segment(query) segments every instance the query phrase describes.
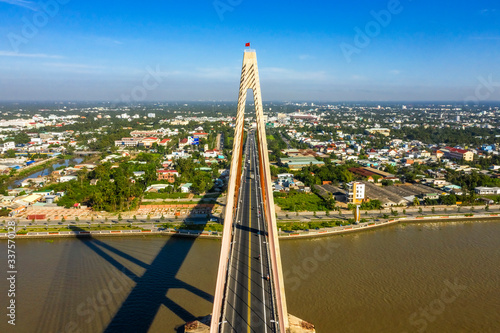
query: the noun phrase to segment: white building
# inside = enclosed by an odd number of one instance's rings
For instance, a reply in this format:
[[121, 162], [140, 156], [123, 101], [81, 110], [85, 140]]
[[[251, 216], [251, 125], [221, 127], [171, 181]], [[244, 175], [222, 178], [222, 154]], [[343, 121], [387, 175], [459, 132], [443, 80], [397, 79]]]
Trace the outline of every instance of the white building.
[[348, 202], [354, 204], [361, 204], [365, 197], [365, 184], [358, 182], [351, 182], [347, 184], [348, 196]]
[[215, 150], [207, 150], [201, 154], [206, 158], [214, 158], [218, 157], [219, 153], [219, 151], [214, 149]]
[[68, 182], [74, 180], [78, 180], [78, 177], [76, 176], [70, 175], [66, 175], [68, 176], [61, 176], [58, 180], [59, 184], [60, 183]]
[[500, 194], [500, 187], [476, 187], [475, 190], [476, 193], [480, 195], [496, 195]]
[[2, 152], [3, 153], [7, 152], [9, 150], [15, 149], [15, 142], [11, 141], [9, 142], [5, 142], [5, 143], [0, 145]]

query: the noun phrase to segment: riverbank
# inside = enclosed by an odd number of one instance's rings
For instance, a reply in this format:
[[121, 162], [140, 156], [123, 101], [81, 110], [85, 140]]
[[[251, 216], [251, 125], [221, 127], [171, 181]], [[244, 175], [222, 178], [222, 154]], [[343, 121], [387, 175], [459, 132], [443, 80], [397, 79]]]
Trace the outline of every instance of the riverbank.
[[[443, 222], [454, 222], [494, 220], [500, 220], [500, 214], [478, 214], [476, 215], [468, 214], [466, 215], [450, 215], [416, 217], [412, 218], [404, 217], [384, 221], [372, 222], [368, 222], [356, 224], [329, 228], [322, 228], [315, 230], [304, 230], [288, 232], [279, 232], [279, 240], [303, 238], [315, 238], [362, 231], [379, 228], [399, 223]], [[149, 236], [171, 236], [197, 238], [222, 239], [222, 232], [212, 231], [182, 230], [168, 229], [160, 230], [155, 228], [151, 230], [101, 230], [79, 231], [43, 232], [30, 232], [26, 234], [17, 234], [15, 239], [64, 238], [71, 237], [75, 238], [88, 237], [104, 237]], [[8, 233], [0, 233], [0, 239], [8, 239]]]
[[286, 235], [282, 232], [279, 236], [280, 240], [303, 238], [315, 238], [345, 233], [360, 232], [366, 230], [378, 228], [400, 223], [411, 223], [434, 222], [463, 222], [469, 220], [479, 221], [488, 220], [500, 220], [499, 214], [492, 214], [486, 215], [476, 214], [478, 215], [466, 216], [432, 216], [411, 218], [403, 217], [384, 221], [374, 222], [367, 222], [339, 227], [327, 228], [323, 228], [318, 230], [298, 231], [291, 232]]

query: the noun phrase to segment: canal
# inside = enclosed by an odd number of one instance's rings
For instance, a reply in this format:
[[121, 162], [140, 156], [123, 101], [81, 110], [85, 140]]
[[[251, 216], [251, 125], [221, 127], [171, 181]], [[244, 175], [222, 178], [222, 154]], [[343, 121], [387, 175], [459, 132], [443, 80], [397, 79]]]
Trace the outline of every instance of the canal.
[[21, 179], [14, 181], [13, 185], [9, 186], [9, 189], [15, 188], [21, 185], [21, 183], [27, 179], [31, 178], [35, 178], [41, 176], [46, 176], [51, 174], [51, 172], [62, 166], [68, 167], [70, 165], [75, 165], [80, 163], [84, 160], [81, 158], [75, 158], [73, 159], [69, 159], [61, 160], [50, 167], [48, 167], [40, 171], [35, 172]]
[[[381, 332], [385, 333], [422, 332], [500, 332], [500, 222], [495, 222], [401, 224], [365, 232], [317, 239], [282, 241], [281, 246], [289, 312], [315, 324], [318, 332]], [[8, 326], [5, 313], [0, 323], [0, 332], [175, 332], [186, 321], [210, 313], [221, 241], [159, 237], [123, 238], [37, 240], [17, 241], [18, 273], [16, 287], [16, 329]], [[7, 243], [0, 240], [0, 258], [7, 258]], [[6, 298], [2, 294], [0, 307], [6, 311]], [[2, 269], [0, 280], [6, 282], [6, 269]], [[7, 284], [2, 282], [2, 293], [7, 293]]]

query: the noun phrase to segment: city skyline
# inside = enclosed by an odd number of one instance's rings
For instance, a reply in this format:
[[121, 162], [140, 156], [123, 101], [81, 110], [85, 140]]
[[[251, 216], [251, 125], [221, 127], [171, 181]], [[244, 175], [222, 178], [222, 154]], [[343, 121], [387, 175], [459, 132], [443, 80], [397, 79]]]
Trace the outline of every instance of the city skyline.
[[491, 1], [479, 1], [474, 3], [445, 1], [440, 3], [401, 1], [359, 1], [347, 4], [311, 3], [307, 5], [291, 3], [268, 4], [261, 1], [209, 1], [195, 3], [136, 4], [126, 1], [118, 6], [93, 2], [80, 3], [63, 0], [42, 2], [3, 0], [0, 4], [2, 15], [0, 54], [0, 100], [73, 100], [127, 102], [188, 100], [231, 101], [236, 100], [242, 49], [248, 41], [258, 52], [264, 100], [353, 101], [460, 101], [485, 102], [500, 99], [500, 74], [494, 65], [499, 52], [500, 32], [496, 4]]

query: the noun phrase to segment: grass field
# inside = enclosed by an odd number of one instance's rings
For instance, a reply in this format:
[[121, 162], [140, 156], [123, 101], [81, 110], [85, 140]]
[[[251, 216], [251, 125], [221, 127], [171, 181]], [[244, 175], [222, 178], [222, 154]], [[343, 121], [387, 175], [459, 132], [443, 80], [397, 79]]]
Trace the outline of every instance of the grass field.
[[333, 221], [310, 222], [295, 222], [277, 223], [278, 228], [284, 231], [310, 230], [313, 230], [323, 228], [341, 226], [350, 224], [349, 222], [343, 221], [339, 221], [331, 220]]
[[185, 199], [189, 197], [189, 193], [159, 193], [149, 192], [144, 195], [144, 199]]
[[274, 201], [282, 210], [294, 212], [295, 211], [299, 212], [302, 211], [322, 211], [326, 210], [323, 199], [312, 193], [302, 193], [286, 194], [280, 193], [275, 196]]
[[163, 228], [171, 228], [187, 230], [208, 231], [213, 231], [222, 232], [223, 230], [223, 225], [216, 223], [210, 223], [208, 224], [165, 224], [164, 223]]
[[[115, 224], [117, 225], [109, 225], [101, 226], [97, 225], [88, 227], [88, 225], [64, 227], [51, 227], [45, 228], [44, 226], [36, 227], [31, 226], [24, 228], [18, 228], [17, 233], [20, 234], [25, 234], [29, 232], [51, 232], [74, 231], [85, 231], [108, 230], [140, 230], [142, 229], [136, 226], [124, 225]], [[0, 233], [7, 233], [7, 229], [0, 229]]]

